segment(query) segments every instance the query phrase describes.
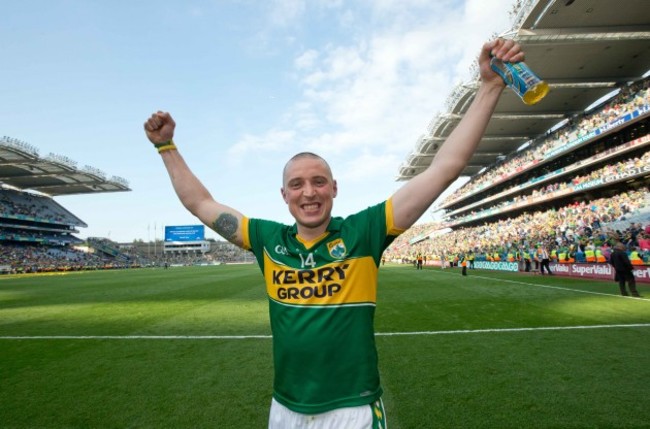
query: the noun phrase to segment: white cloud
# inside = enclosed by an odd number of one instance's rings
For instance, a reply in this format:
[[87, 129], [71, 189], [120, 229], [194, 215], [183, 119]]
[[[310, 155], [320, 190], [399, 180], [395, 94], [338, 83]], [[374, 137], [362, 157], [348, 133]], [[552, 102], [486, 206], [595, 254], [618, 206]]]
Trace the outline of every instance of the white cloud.
[[346, 183], [368, 183], [368, 178], [375, 176], [388, 176], [393, 177], [393, 173], [396, 157], [383, 153], [375, 154], [367, 152], [352, 160], [343, 163], [342, 168], [338, 169], [337, 178]]
[[319, 52], [313, 49], [309, 49], [295, 59], [294, 64], [297, 70], [308, 70], [313, 68], [319, 56]]
[[330, 9], [340, 8], [344, 5], [344, 1], [342, 0], [318, 0], [318, 2], [322, 7]]
[[255, 135], [247, 134], [242, 137], [242, 139], [229, 149], [230, 156], [241, 157], [253, 154], [259, 155], [259, 152], [276, 152], [281, 150], [285, 147], [290, 145], [295, 141], [296, 135], [295, 131], [291, 130], [284, 130], [272, 129], [261, 135]]
[[[294, 73], [303, 90], [301, 100], [286, 114], [284, 123], [260, 137], [248, 136], [237, 145], [237, 153], [275, 150], [282, 144], [304, 147], [326, 154], [346, 154], [356, 166], [354, 170], [355, 177], [370, 173], [375, 168], [387, 169], [396, 174], [398, 166], [423, 133], [435, 113], [443, 110], [444, 101], [455, 84], [470, 79], [469, 67], [476, 59], [482, 45], [492, 33], [505, 30], [511, 0], [494, 0], [488, 9], [483, 0], [468, 0], [459, 7], [459, 1], [435, 2], [420, 0], [371, 0], [355, 4], [369, 7], [367, 14], [376, 24], [348, 43], [333, 44], [331, 39], [326, 46], [308, 46], [294, 60]], [[296, 14], [301, 10], [296, 1], [275, 2]], [[341, 8], [335, 10], [350, 19], [352, 12]], [[356, 8], [354, 15], [358, 19], [363, 15]], [[335, 2], [325, 2], [331, 6], [340, 6]]]
[[[307, 53], [312, 60], [312, 68], [315, 66], [314, 61], [318, 58], [322, 58], [322, 65], [319, 69], [305, 76], [302, 81], [307, 87], [316, 87], [321, 84], [330, 83], [337, 85], [345, 82], [345, 80], [356, 75], [365, 65], [364, 60], [361, 58], [363, 54], [363, 47], [353, 46], [337, 47], [326, 49], [323, 55], [319, 55], [313, 50], [309, 50]], [[303, 54], [300, 58], [304, 58]]]
[[304, 0], [272, 0], [269, 5], [271, 9], [269, 16], [271, 22], [274, 26], [283, 27], [289, 26], [298, 20], [299, 18], [303, 16], [306, 10], [306, 5]]

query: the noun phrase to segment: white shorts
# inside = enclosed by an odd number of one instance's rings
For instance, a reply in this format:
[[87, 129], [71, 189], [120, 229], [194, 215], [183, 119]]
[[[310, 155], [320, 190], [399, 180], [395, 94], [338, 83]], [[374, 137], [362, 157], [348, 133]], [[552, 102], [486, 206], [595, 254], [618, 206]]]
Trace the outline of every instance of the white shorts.
[[271, 406], [268, 429], [386, 429], [386, 419], [383, 404], [381, 399], [371, 404], [353, 407], [348, 407], [332, 410], [324, 413], [312, 415], [298, 413], [291, 410], [273, 399]]

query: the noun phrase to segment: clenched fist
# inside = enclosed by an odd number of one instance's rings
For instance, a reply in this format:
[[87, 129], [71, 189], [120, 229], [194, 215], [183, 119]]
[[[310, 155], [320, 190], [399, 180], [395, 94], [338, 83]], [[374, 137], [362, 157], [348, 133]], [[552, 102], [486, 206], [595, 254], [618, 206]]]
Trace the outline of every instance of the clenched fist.
[[166, 112], [159, 111], [151, 115], [144, 124], [144, 128], [148, 139], [154, 144], [164, 143], [172, 140], [176, 124], [170, 114]]

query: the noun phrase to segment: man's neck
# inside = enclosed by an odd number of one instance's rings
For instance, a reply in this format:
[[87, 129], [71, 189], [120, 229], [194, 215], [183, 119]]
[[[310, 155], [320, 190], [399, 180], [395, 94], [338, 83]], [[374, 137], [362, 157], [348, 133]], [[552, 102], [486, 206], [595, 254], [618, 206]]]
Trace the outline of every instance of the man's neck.
[[327, 226], [329, 225], [331, 218], [325, 222], [317, 227], [312, 228], [308, 227], [298, 224], [297, 227], [297, 234], [302, 241], [310, 242], [315, 240], [322, 236], [327, 230]]

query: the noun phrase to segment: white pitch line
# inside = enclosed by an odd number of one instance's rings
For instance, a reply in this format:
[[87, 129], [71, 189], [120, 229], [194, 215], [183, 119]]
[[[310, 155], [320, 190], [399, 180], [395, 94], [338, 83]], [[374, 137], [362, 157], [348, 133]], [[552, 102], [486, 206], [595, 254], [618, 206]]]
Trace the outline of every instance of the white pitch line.
[[553, 327], [541, 327], [519, 328], [504, 328], [488, 329], [466, 330], [436, 331], [405, 332], [387, 333], [377, 333], [376, 336], [397, 336], [420, 335], [435, 335], [458, 334], [490, 333], [513, 332], [544, 331], [576, 330], [589, 329], [631, 328], [645, 328], [650, 327], [650, 323], [646, 324], [627, 324], [605, 325], [596, 325]]
[[[612, 297], [632, 299], [643, 302], [650, 302], [650, 300], [648, 300], [641, 298], [629, 296], [625, 296], [618, 294], [611, 294], [599, 292], [588, 291], [563, 287], [538, 284], [506, 279], [487, 277], [475, 275], [474, 274], [473, 278], [488, 280], [498, 280], [499, 282], [519, 284], [522, 285], [544, 288], [561, 290], [579, 293], [596, 295]], [[448, 274], [438, 271], [433, 271], [441, 274]], [[449, 273], [450, 275], [453, 273]]]
[[207, 335], [203, 336], [199, 335], [163, 335], [159, 336], [151, 335], [127, 335], [123, 336], [107, 335], [94, 335], [80, 336], [63, 335], [59, 336], [0, 336], [0, 340], [30, 340], [34, 339], [39, 340], [121, 340], [218, 340], [263, 339], [271, 339], [272, 335], [249, 335], [231, 336]]
[[[610, 294], [598, 292], [588, 291], [576, 289], [567, 288], [567, 287], [556, 286], [544, 285], [513, 280], [501, 279], [497, 279], [501, 282], [518, 284], [543, 288], [554, 289], [580, 293], [612, 297], [616, 297], [627, 298], [621, 295]], [[492, 278], [480, 276], [476, 276], [477, 278], [484, 279], [490, 279]]]
[[[271, 339], [272, 335], [244, 335], [236, 336], [190, 335], [186, 336], [178, 335], [174, 336], [170, 335], [155, 336], [139, 335], [115, 336], [73, 336], [68, 335], [64, 336], [0, 336], [0, 340], [233, 340], [256, 339]], [[510, 328], [481, 329], [473, 330], [428, 331], [400, 332], [375, 333], [376, 336], [424, 336], [458, 334], [492, 333], [511, 332], [552, 331], [594, 329], [633, 328], [650, 328], [650, 323], [645, 324], [625, 324], [570, 326], [548, 327]]]
[[[0, 336], [0, 340], [55, 340], [59, 339], [66, 340], [233, 340], [256, 339], [271, 339], [272, 335], [264, 335], [214, 336], [210, 335], [200, 336], [196, 335], [180, 336], [167, 335], [157, 336], [140, 335], [112, 336], [108, 335], [102, 336]], [[376, 336], [438, 335], [461, 334], [487, 333], [566, 330], [591, 329], [622, 328], [650, 327], [650, 324], [617, 324], [611, 325], [573, 326], [560, 327], [514, 328], [486, 329], [471, 330], [427, 331], [375, 333]], [[556, 286], [543, 285], [511, 280], [497, 279], [502, 282], [581, 293], [613, 297], [628, 298], [643, 302], [650, 302], [649, 300], [604, 293], [587, 291]], [[479, 276], [471, 276], [480, 279], [493, 280], [495, 278]], [[441, 272], [435, 271], [440, 274], [447, 274]]]

